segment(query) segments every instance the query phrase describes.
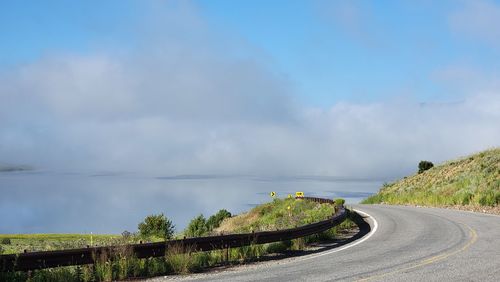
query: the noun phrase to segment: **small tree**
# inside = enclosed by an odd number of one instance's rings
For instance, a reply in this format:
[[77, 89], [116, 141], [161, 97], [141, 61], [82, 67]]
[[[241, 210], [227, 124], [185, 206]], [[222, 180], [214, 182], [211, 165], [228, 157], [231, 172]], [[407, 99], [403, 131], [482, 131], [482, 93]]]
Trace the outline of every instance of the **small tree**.
[[148, 237], [152, 236], [161, 237], [166, 239], [170, 239], [173, 237], [174, 231], [175, 226], [173, 224], [171, 220], [169, 220], [163, 213], [156, 215], [150, 215], [145, 218], [143, 222], [139, 223], [138, 227], [140, 235], [144, 237]]
[[336, 206], [339, 207], [344, 206], [345, 202], [346, 201], [342, 198], [338, 198], [334, 200]]
[[221, 222], [226, 218], [228, 218], [232, 216], [230, 212], [224, 209], [221, 209], [215, 214], [209, 217], [206, 223], [208, 231], [211, 231], [216, 228], [220, 226]]
[[433, 167], [435, 165], [432, 162], [428, 161], [420, 161], [419, 165], [418, 166], [418, 173], [421, 173]]
[[207, 227], [207, 223], [205, 218], [201, 213], [200, 215], [192, 219], [186, 229], [184, 233], [187, 237], [199, 237], [206, 233], [208, 231]]

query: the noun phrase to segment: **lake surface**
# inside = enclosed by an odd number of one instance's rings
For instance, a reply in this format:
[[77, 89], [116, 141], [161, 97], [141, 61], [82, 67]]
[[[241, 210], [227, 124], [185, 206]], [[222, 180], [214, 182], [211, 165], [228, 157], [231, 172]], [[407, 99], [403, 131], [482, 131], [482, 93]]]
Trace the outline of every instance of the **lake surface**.
[[133, 232], [137, 230], [137, 225], [145, 216], [162, 212], [174, 222], [177, 231], [181, 231], [193, 217], [202, 213], [207, 217], [219, 210], [224, 208], [235, 214], [248, 210], [256, 205], [270, 200], [269, 192], [275, 191], [280, 198], [302, 190], [305, 195], [332, 198], [341, 197], [346, 199], [347, 203], [355, 203], [377, 191], [382, 184], [383, 180], [349, 179], [313, 176], [279, 177], [200, 175], [163, 176], [153, 175], [142, 175], [131, 173], [95, 173], [39, 171], [25, 171], [21, 172], [0, 172], [0, 233], [120, 233], [125, 230]]

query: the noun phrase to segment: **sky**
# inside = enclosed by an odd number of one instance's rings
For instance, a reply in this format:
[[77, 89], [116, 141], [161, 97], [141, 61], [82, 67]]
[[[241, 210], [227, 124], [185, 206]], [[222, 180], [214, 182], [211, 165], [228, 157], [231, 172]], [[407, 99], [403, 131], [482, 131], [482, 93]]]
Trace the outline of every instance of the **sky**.
[[500, 1], [314, 1], [282, 0], [222, 1], [121, 1], [1, 1], [0, 7], [0, 163], [56, 170], [137, 171], [167, 175], [190, 174], [301, 175], [318, 175], [391, 179], [415, 172], [418, 162], [425, 159], [437, 163], [500, 145]]

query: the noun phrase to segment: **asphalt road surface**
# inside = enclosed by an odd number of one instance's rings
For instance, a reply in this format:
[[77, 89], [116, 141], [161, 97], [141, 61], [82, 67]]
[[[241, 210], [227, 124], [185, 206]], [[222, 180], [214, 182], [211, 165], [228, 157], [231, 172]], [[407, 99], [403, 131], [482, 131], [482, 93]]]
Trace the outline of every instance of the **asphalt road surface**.
[[[374, 205], [358, 205], [353, 208], [370, 214], [372, 231], [360, 239], [342, 247], [296, 258], [286, 259], [282, 261], [259, 264], [247, 267], [240, 267], [217, 273], [196, 274], [178, 279], [209, 281], [330, 281], [334, 280], [351, 281], [500, 281], [500, 216], [443, 209]], [[159, 282], [164, 278], [156, 278]]]

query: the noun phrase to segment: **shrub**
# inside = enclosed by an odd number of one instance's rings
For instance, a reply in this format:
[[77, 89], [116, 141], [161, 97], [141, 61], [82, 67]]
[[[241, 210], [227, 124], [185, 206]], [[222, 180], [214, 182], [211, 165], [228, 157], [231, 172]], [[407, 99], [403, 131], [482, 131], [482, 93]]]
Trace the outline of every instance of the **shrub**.
[[4, 238], [1, 240], [1, 244], [8, 245], [12, 244], [11, 243], [11, 239], [9, 238]]
[[345, 200], [341, 198], [336, 199], [334, 201], [336, 206], [339, 207], [344, 205], [345, 204]]
[[435, 165], [432, 162], [428, 161], [420, 161], [420, 163], [418, 165], [418, 173], [422, 173], [427, 170], [433, 167]]
[[186, 229], [184, 233], [187, 237], [199, 237], [203, 235], [208, 231], [207, 228], [207, 223], [205, 218], [201, 213], [200, 215], [192, 219]]
[[231, 213], [224, 209], [221, 209], [215, 214], [211, 216], [210, 216], [206, 222], [207, 230], [210, 231], [220, 226], [220, 223], [226, 218], [228, 218], [232, 216]]
[[139, 223], [138, 227], [140, 235], [144, 237], [156, 236], [167, 239], [172, 239], [174, 231], [174, 226], [171, 220], [170, 220], [163, 214], [159, 214], [157, 215], [150, 215], [145, 218], [143, 222]]
[[131, 235], [132, 235], [131, 232], [130, 232], [126, 230], [121, 233], [123, 239], [127, 240], [130, 239]]

